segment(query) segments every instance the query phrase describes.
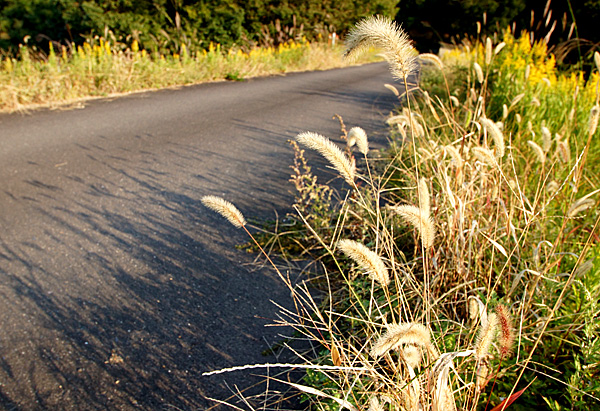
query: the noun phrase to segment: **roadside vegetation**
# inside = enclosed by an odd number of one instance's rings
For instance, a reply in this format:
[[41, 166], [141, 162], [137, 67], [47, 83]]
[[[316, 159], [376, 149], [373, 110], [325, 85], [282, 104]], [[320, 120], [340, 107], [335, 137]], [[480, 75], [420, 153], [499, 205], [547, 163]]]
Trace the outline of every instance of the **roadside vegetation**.
[[[346, 39], [346, 55], [351, 58], [372, 45], [381, 51], [399, 84], [385, 86], [398, 96], [398, 109], [388, 117], [389, 147], [376, 153], [369, 149], [368, 137], [360, 127], [346, 127], [353, 119], [341, 119], [343, 148], [314, 130], [299, 134], [292, 146], [296, 154], [292, 177], [296, 189], [295, 214], [287, 216], [266, 234], [249, 232], [246, 221], [233, 204], [208, 195], [202, 202], [248, 232], [257, 248], [290, 259], [314, 259], [305, 282], [296, 286], [273, 264], [293, 295], [297, 311], [283, 311], [277, 323], [295, 328], [297, 338], [312, 342], [312, 352], [297, 352], [300, 362], [293, 367], [307, 370], [301, 382], [288, 384], [302, 393], [306, 405], [315, 410], [407, 410], [596, 409], [600, 403], [600, 270], [597, 199], [600, 191], [600, 142], [598, 135], [600, 76], [600, 54], [588, 56], [591, 72], [560, 71], [545, 39], [506, 29], [488, 37], [480, 34], [438, 54], [416, 54], [404, 32], [388, 19], [376, 17], [361, 21]], [[343, 188], [317, 181], [306, 158], [305, 148], [320, 153], [340, 177]], [[422, 67], [418, 84], [409, 84], [418, 65]], [[272, 365], [248, 365], [252, 372]]]
[[[220, 44], [209, 43], [207, 50], [190, 52], [183, 43], [177, 52], [164, 54], [150, 53], [140, 47], [136, 40], [126, 44], [99, 38], [94, 38], [73, 49], [62, 46], [56, 50], [51, 42], [47, 55], [32, 47], [21, 45], [17, 57], [3, 57], [0, 63], [0, 111], [13, 111], [42, 106], [56, 106], [91, 97], [104, 97], [122, 93], [222, 80], [239, 81], [253, 77], [300, 71], [329, 69], [348, 65], [340, 58], [342, 46], [326, 39], [310, 42], [305, 39], [293, 40], [271, 47], [258, 47], [245, 50], [238, 48], [223, 49]], [[371, 53], [360, 62], [376, 61], [375, 53]]]

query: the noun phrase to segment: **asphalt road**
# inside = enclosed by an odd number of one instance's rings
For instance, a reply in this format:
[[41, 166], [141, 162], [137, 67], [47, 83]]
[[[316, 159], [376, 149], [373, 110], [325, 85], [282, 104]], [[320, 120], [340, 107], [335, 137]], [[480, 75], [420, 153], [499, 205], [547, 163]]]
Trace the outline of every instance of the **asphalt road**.
[[302, 131], [314, 131], [336, 139], [340, 133], [334, 114], [341, 114], [348, 126], [361, 125], [374, 141], [385, 141], [383, 117], [393, 109], [395, 97], [382, 85], [393, 82], [384, 64], [375, 64], [352, 68], [256, 79], [238, 83], [222, 82], [88, 102], [83, 109], [44, 111], [0, 116], [0, 359], [0, 408], [8, 410], [130, 410], [206, 410], [212, 403], [206, 397], [226, 399], [233, 389], [255, 383], [262, 370], [203, 377], [203, 372], [241, 364], [278, 361], [277, 357], [260, 354], [289, 330], [264, 326], [276, 318], [277, 310], [270, 300], [289, 306], [289, 294], [272, 271], [251, 265], [254, 256], [233, 248], [246, 240], [243, 233], [200, 205], [201, 195], [214, 194], [232, 200], [247, 217], [271, 218], [289, 211], [292, 197], [289, 179], [292, 152], [286, 141]]

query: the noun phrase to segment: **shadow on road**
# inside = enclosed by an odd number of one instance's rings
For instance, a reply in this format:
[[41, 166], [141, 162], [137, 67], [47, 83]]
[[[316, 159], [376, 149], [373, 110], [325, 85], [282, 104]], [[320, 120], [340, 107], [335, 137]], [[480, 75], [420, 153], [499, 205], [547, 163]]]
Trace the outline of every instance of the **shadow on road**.
[[[170, 147], [169, 164], [162, 163], [149, 152], [143, 166], [131, 165], [127, 155], [105, 159], [104, 148], [79, 145], [78, 149], [108, 178], [92, 172], [85, 175], [61, 176], [61, 183], [27, 181], [31, 188], [26, 196], [10, 193], [5, 194], [27, 205], [28, 212], [36, 226], [29, 241], [12, 242], [4, 234], [0, 250], [3, 283], [0, 289], [1, 299], [10, 304], [0, 327], [13, 339], [2, 339], [0, 402], [5, 409], [56, 409], [63, 404], [70, 409], [161, 409], [168, 406], [183, 409], [206, 409], [210, 404], [203, 395], [226, 399], [237, 383], [242, 390], [259, 381], [247, 375], [201, 377], [202, 372], [250, 362], [278, 361], [274, 356], [261, 358], [258, 346], [266, 350], [279, 340], [277, 328], [264, 328], [262, 339], [255, 331], [277, 317], [275, 307], [269, 300], [288, 301], [289, 296], [279, 279], [268, 269], [258, 269], [250, 264], [253, 257], [231, 247], [247, 240], [223, 219], [205, 210], [199, 202], [202, 188], [222, 185], [236, 190], [241, 184], [234, 174], [222, 173], [195, 175], [189, 165], [211, 158], [219, 164], [257, 169], [251, 160], [230, 158], [189, 146], [174, 144]], [[274, 187], [259, 186], [248, 197], [260, 198]], [[255, 176], [266, 181], [282, 180], [269, 166], [264, 168], [275, 175]], [[176, 190], [168, 188], [174, 180], [182, 183]], [[240, 208], [252, 209], [243, 203]]]

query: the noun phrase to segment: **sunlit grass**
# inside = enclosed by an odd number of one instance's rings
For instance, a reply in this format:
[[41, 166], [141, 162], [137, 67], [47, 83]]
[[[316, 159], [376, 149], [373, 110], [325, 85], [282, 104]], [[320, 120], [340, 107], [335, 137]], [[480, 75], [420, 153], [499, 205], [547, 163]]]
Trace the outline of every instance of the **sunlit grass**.
[[[598, 66], [588, 77], [578, 72], [559, 72], [544, 42], [530, 42], [528, 32], [518, 36], [506, 31], [502, 37], [468, 41], [439, 58], [423, 55], [421, 81], [407, 93], [397, 91], [407, 86], [406, 70], [396, 67], [400, 85], [385, 85], [399, 97], [398, 110], [386, 120], [390, 126], [390, 147], [376, 153], [353, 149], [342, 121], [344, 154], [331, 141], [319, 135], [319, 145], [307, 138], [320, 130], [299, 134], [297, 142], [323, 155], [347, 186], [341, 191], [317, 181], [297, 144], [292, 180], [298, 193], [294, 207], [296, 214], [287, 216], [269, 235], [261, 236], [263, 249], [279, 250], [286, 257], [315, 258], [308, 281], [293, 289], [296, 311], [283, 311], [277, 324], [293, 327], [300, 337], [315, 344], [311, 353], [300, 356], [307, 371], [301, 384], [294, 384], [314, 410], [427, 410], [438, 411], [502, 409], [515, 399], [522, 410], [545, 406], [552, 410], [596, 408], [600, 402], [599, 370], [600, 356], [600, 263], [598, 195], [600, 184], [598, 177]], [[392, 24], [380, 19], [360, 25], [356, 46], [370, 42], [382, 47], [391, 66], [402, 63], [404, 45], [388, 44], [402, 40]], [[350, 173], [341, 164], [358, 165]]]
[[[129, 45], [119, 43], [113, 44], [101, 38], [96, 38], [70, 51], [66, 47], [55, 51], [51, 44], [47, 57], [23, 45], [18, 57], [4, 57], [0, 63], [0, 111], [12, 111], [40, 106], [53, 106], [91, 97], [104, 97], [122, 93], [222, 80], [241, 80], [253, 77], [285, 73], [297, 71], [322, 70], [349, 65], [341, 59], [342, 49], [339, 45], [329, 45], [324, 42], [309, 42], [304, 40], [282, 44], [277, 47], [223, 50], [220, 45], [211, 43], [208, 49], [195, 53], [189, 53], [184, 44], [177, 53], [165, 55], [149, 53], [145, 50], [140, 50], [136, 41]], [[374, 61], [376, 57], [372, 53], [360, 62]]]

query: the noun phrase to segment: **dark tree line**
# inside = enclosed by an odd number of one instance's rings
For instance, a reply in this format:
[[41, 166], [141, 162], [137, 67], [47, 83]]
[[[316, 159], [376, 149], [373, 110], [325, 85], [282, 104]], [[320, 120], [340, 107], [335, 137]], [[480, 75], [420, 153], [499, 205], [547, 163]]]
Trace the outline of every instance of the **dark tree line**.
[[[404, 26], [421, 50], [435, 50], [440, 41], [451, 41], [453, 37], [475, 33], [476, 24], [486, 11], [488, 31], [516, 22], [518, 29], [529, 28], [531, 9], [539, 22], [542, 18], [547, 0], [221, 0], [0, 0], [0, 49], [14, 51], [27, 37], [30, 44], [46, 47], [49, 41], [65, 44], [81, 44], [87, 37], [98, 35], [124, 41], [136, 39], [148, 50], [177, 50], [183, 42], [191, 49], [206, 48], [211, 41], [227, 46], [269, 45], [304, 36], [310, 39], [320, 33], [324, 35], [335, 31], [341, 36], [362, 17], [377, 14], [393, 17]], [[579, 36], [592, 42], [600, 42], [600, 32], [594, 27], [600, 16], [600, 0], [553, 0], [550, 6], [554, 19], [560, 22], [565, 14], [569, 22], [576, 21]], [[553, 38], [560, 41], [562, 27], [558, 27]]]
[[211, 41], [227, 46], [235, 45], [274, 44], [303, 36], [310, 37], [331, 32], [343, 33], [362, 17], [378, 14], [394, 17], [396, 0], [146, 0], [6, 0], [0, 2], [0, 49], [14, 49], [29, 35], [29, 43], [46, 44], [50, 41], [79, 44], [91, 35], [113, 35], [118, 39], [136, 38], [147, 49], [177, 49], [183, 42], [190, 48], [206, 48]]
[[600, 17], [600, 0], [551, 0], [548, 5], [548, 0], [399, 0], [396, 20], [402, 22], [411, 37], [417, 42], [417, 46], [423, 51], [436, 50], [440, 42], [451, 42], [466, 35], [476, 36], [476, 22], [483, 22], [483, 15], [486, 14], [487, 20], [481, 29], [483, 33], [498, 32], [509, 26], [513, 27], [517, 33], [524, 29], [535, 32], [537, 38], [544, 38], [557, 21], [549, 41], [554, 44], [565, 42], [568, 38], [572, 22], [577, 23], [571, 37], [578, 37], [586, 42], [588, 49], [600, 41], [600, 31], [595, 27]]

